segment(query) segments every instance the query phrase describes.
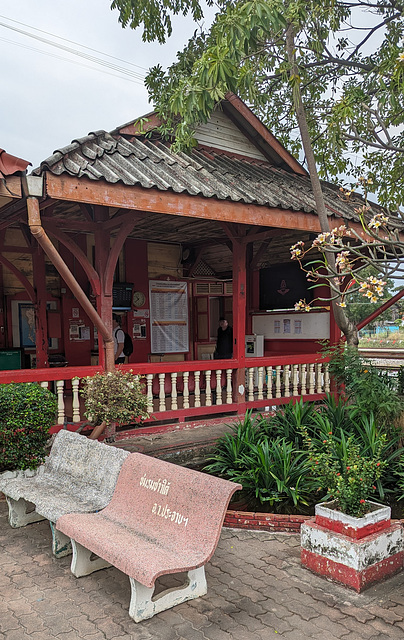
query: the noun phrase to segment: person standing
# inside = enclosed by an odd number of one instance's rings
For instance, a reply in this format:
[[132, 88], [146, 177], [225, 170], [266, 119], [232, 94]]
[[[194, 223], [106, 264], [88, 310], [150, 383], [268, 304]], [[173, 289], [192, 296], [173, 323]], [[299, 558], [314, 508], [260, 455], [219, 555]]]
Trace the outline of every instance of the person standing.
[[233, 331], [227, 320], [223, 316], [219, 320], [219, 327], [217, 335], [216, 348], [214, 354], [214, 359], [229, 359], [233, 357]]
[[115, 364], [123, 364], [125, 361], [125, 356], [123, 352], [124, 346], [125, 336], [124, 332], [121, 328], [121, 320], [119, 315], [113, 313], [113, 328], [114, 342]]

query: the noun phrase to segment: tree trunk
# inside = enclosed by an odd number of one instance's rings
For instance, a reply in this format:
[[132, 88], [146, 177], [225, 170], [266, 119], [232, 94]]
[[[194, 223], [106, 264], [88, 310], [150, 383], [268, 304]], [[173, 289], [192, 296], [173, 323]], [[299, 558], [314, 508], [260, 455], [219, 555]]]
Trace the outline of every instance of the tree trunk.
[[[308, 166], [311, 183], [321, 230], [324, 233], [330, 232], [330, 227], [325, 205], [321, 184], [318, 174], [314, 155], [310, 137], [304, 105], [303, 105], [299, 82], [296, 80], [293, 90], [294, 94], [294, 106], [304, 151]], [[356, 326], [350, 321], [341, 307], [337, 304], [338, 300], [333, 300], [332, 303], [335, 321], [345, 337], [348, 345], [358, 347], [358, 332]], [[286, 33], [286, 44], [288, 60], [291, 66], [290, 73], [291, 78], [298, 78], [299, 72], [294, 53], [295, 49], [293, 28], [290, 24]], [[332, 253], [326, 253], [327, 260], [333, 269], [335, 268], [335, 255]]]

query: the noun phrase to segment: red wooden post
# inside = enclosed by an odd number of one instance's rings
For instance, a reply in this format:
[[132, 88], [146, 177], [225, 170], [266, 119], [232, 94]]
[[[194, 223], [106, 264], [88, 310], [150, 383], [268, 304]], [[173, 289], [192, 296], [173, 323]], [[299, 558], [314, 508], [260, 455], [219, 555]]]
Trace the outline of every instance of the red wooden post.
[[[105, 291], [105, 272], [110, 249], [110, 232], [103, 229], [103, 222], [107, 221], [109, 216], [107, 207], [95, 206], [94, 211], [95, 220], [98, 224], [98, 228], [94, 234], [95, 240], [95, 268], [100, 278], [101, 290], [100, 294], [97, 298], [97, 311], [107, 328], [112, 331], [112, 291], [108, 297]], [[100, 333], [98, 336], [99, 360], [99, 365], [105, 370], [106, 361], [104, 341]]]
[[234, 399], [239, 405], [245, 403], [245, 340], [246, 318], [246, 245], [234, 238], [233, 241], [233, 334], [234, 341], [233, 350], [233, 357], [237, 360], [238, 366], [235, 378], [235, 392]]
[[33, 274], [33, 282], [36, 295], [35, 311], [36, 321], [36, 368], [48, 367], [48, 341], [47, 318], [47, 293], [46, 284], [45, 261], [45, 255], [41, 247], [37, 246], [32, 254]]

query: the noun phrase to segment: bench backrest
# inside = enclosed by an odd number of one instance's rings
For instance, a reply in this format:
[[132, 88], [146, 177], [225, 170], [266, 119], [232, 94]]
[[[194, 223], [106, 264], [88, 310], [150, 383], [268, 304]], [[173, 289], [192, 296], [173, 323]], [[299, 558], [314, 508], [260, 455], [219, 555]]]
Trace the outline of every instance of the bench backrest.
[[49, 456], [45, 462], [43, 473], [48, 476], [67, 486], [77, 487], [77, 485], [83, 485], [83, 491], [87, 491], [92, 488], [107, 496], [109, 500], [113, 493], [118, 475], [124, 460], [128, 457], [129, 452], [87, 438], [79, 434], [65, 430], [61, 430], [57, 433]]
[[126, 525], [140, 535], [169, 549], [186, 552], [197, 547], [207, 562], [216, 548], [229, 500], [235, 491], [241, 489], [240, 485], [199, 472], [138, 453], [134, 453], [129, 455], [123, 464], [112, 500], [102, 513], [109, 518]]

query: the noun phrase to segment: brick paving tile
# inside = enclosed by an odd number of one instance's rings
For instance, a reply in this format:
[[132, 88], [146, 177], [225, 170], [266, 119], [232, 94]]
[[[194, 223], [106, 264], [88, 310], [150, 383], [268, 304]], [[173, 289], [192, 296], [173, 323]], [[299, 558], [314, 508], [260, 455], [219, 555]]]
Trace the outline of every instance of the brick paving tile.
[[255, 617], [265, 612], [265, 610], [260, 603], [254, 603], [250, 598], [246, 597], [241, 597], [243, 598], [238, 598], [235, 602], [235, 604], [239, 609], [244, 611], [251, 616]]
[[398, 614], [392, 609], [387, 609], [383, 607], [376, 605], [372, 605], [368, 607], [368, 611], [372, 614], [390, 624], [394, 624], [395, 622], [399, 622], [403, 621], [403, 616]]
[[206, 640], [206, 636], [199, 630], [194, 629], [185, 624], [175, 627], [176, 635], [176, 640]]
[[[243, 626], [252, 631], [263, 628], [264, 625], [260, 619], [250, 615], [244, 611], [241, 611], [236, 613], [232, 613], [230, 617], [233, 619], [236, 624], [236, 626], [239, 625]], [[223, 628], [220, 622], [219, 623], [219, 627]]]
[[232, 633], [223, 630], [214, 625], [210, 625], [205, 629], [203, 631], [204, 636], [209, 640], [232, 640]]
[[[212, 611], [209, 617], [209, 623], [219, 626], [222, 630], [232, 632], [233, 629], [238, 626], [239, 623], [232, 617], [224, 612], [220, 609], [215, 610], [217, 611]], [[238, 615], [234, 613], [233, 616]]]
[[267, 627], [269, 631], [279, 634], [292, 630], [293, 628], [289, 623], [287, 619], [278, 616], [276, 612], [268, 612], [259, 618], [265, 627]]
[[368, 623], [368, 624], [374, 628], [376, 632], [388, 635], [392, 640], [396, 638], [402, 640], [403, 638], [403, 630], [398, 626], [389, 624], [382, 620], [377, 618]]
[[288, 610], [298, 615], [302, 618], [307, 621], [317, 617], [320, 615], [318, 609], [313, 606], [310, 606], [298, 600], [293, 599], [289, 601], [287, 606]]
[[341, 623], [333, 622], [331, 627], [331, 623], [327, 617], [320, 616], [310, 621], [306, 621], [294, 614], [286, 620], [292, 628], [300, 629], [303, 638], [309, 638], [325, 631], [331, 631], [334, 636], [338, 638], [342, 638], [348, 634], [349, 634], [349, 630]]
[[[178, 613], [186, 620], [191, 624], [193, 628], [197, 629], [201, 629], [209, 624], [208, 617], [204, 614], [199, 612], [193, 607], [191, 607], [184, 603], [176, 607]], [[222, 611], [219, 608], [218, 611]]]
[[19, 623], [23, 626], [26, 633], [31, 633], [35, 631], [44, 631], [46, 627], [42, 619], [38, 615], [34, 614], [35, 615], [29, 614], [31, 615], [25, 615], [19, 616]]
[[372, 626], [366, 623], [359, 622], [356, 618], [351, 618], [346, 616], [341, 624], [345, 627], [350, 631], [354, 638], [359, 638], [362, 640], [366, 640], [370, 639], [373, 640], [378, 633]]
[[8, 632], [14, 629], [18, 629], [20, 625], [20, 624], [18, 620], [11, 612], [6, 612], [8, 613], [3, 614], [0, 619], [0, 631], [3, 632]]
[[[5, 637], [8, 640], [31, 640], [33, 634], [26, 632], [20, 628], [21, 629], [8, 631]], [[54, 636], [47, 633], [44, 636], [41, 632], [42, 638], [35, 633], [36, 640], [54, 640]]]
[[369, 612], [369, 610], [352, 605], [347, 604], [338, 605], [338, 610], [343, 614], [354, 617], [358, 622], [364, 623], [375, 618], [375, 614]]
[[122, 635], [123, 631], [122, 626], [116, 623], [109, 618], [102, 618], [104, 619], [98, 620], [94, 623], [96, 628], [103, 633], [106, 639], [109, 640], [114, 638], [117, 636]]

